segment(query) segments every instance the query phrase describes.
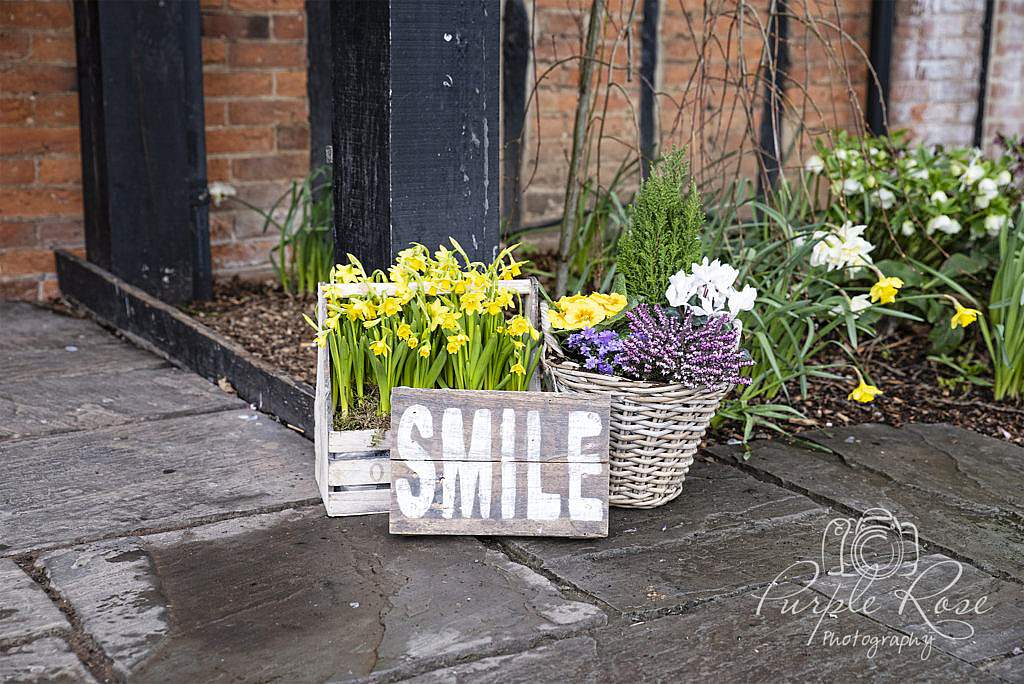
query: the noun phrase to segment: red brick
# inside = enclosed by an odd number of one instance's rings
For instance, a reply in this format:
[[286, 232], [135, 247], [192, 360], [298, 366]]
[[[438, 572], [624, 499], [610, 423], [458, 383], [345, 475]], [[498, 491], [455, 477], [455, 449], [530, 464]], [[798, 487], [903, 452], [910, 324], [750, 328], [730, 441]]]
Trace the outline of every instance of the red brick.
[[201, 39], [201, 46], [202, 60], [204, 64], [219, 63], [225, 63], [227, 58], [227, 44], [225, 40], [220, 38], [204, 38]]
[[202, 17], [202, 35], [231, 38], [265, 39], [269, 37], [269, 27], [270, 21], [268, 16], [212, 13], [204, 13]]
[[0, 88], [5, 94], [12, 93], [36, 93], [70, 91], [76, 89], [77, 79], [75, 67], [25, 64], [14, 64], [0, 68]]
[[32, 38], [32, 60], [36, 62], [46, 62], [68, 64], [76, 64], [75, 40], [74, 35], [69, 32], [65, 34], [34, 34]]
[[44, 157], [39, 160], [39, 182], [45, 184], [59, 184], [80, 183], [82, 170], [80, 157]]
[[219, 9], [223, 8], [225, 0], [200, 0], [200, 6], [202, 11], [213, 10]]
[[303, 150], [308, 149], [310, 141], [309, 127], [305, 125], [296, 125], [292, 126], [282, 126], [277, 129], [277, 148], [283, 150]]
[[39, 282], [39, 290], [38, 299], [41, 301], [46, 301], [54, 299], [60, 296], [61, 292], [59, 286], [59, 282], [54, 278], [47, 278], [47, 279]]
[[287, 179], [303, 176], [309, 171], [309, 159], [307, 154], [286, 154], [281, 153], [271, 156], [257, 157], [236, 159], [232, 160], [232, 169], [233, 177], [242, 180], [264, 180]]
[[301, 71], [283, 71], [274, 73], [275, 89], [274, 91], [277, 96], [286, 97], [307, 97], [307, 72], [303, 70]]
[[42, 273], [55, 272], [54, 257], [52, 250], [27, 249], [13, 249], [0, 252], [0, 278], [12, 278], [24, 276], [32, 276]]
[[254, 239], [211, 246], [212, 267], [217, 270], [252, 266], [266, 263], [270, 250], [278, 243], [276, 239]]
[[38, 234], [35, 222], [2, 222], [0, 225], [0, 249], [6, 249], [20, 247], [38, 247]]
[[231, 127], [218, 129], [208, 129], [206, 133], [206, 140], [207, 150], [209, 154], [268, 151], [273, 149], [274, 134], [270, 127]]
[[228, 7], [233, 10], [252, 11], [291, 11], [304, 10], [304, 0], [228, 0]]
[[0, 26], [22, 28], [52, 29], [72, 26], [73, 16], [70, 2], [43, 2], [36, 0], [13, 1], [7, 0], [0, 7]]
[[273, 16], [273, 35], [275, 39], [282, 39], [286, 40], [293, 39], [304, 39], [306, 36], [306, 19], [304, 14], [286, 15], [280, 14]]
[[299, 67], [305, 65], [305, 46], [300, 44], [286, 43], [241, 42], [230, 45], [229, 63], [233, 66], [252, 67], [273, 67], [278, 68]]
[[14, 280], [5, 280], [0, 275], [0, 300], [36, 301], [39, 293], [39, 286], [38, 282], [35, 278], [31, 278]]
[[227, 241], [231, 239], [233, 235], [234, 225], [235, 219], [233, 214], [227, 213], [212, 213], [209, 218], [210, 238], [212, 244], [219, 244]]
[[13, 61], [24, 58], [29, 55], [30, 41], [30, 35], [24, 32], [8, 29], [0, 30], [0, 59]]
[[57, 248], [72, 248], [84, 246], [84, 229], [81, 221], [45, 221], [38, 224], [39, 238], [39, 246], [52, 249]]
[[[217, 102], [205, 101], [204, 106], [204, 117], [206, 127], [225, 125], [227, 124], [227, 105], [223, 102]], [[204, 73], [204, 80], [207, 76]]]
[[[32, 100], [28, 97], [20, 98], [5, 98], [0, 98], [0, 124], [24, 124], [27, 120], [32, 118], [34, 109]], [[2, 150], [3, 137], [0, 137], [0, 150]]]
[[266, 72], [235, 71], [204, 73], [203, 89], [205, 97], [250, 97], [263, 94], [270, 95], [273, 91], [273, 78], [271, 74]]
[[231, 124], [245, 125], [262, 124], [275, 124], [282, 125], [307, 122], [307, 103], [302, 100], [257, 100], [255, 101], [237, 101], [228, 103], [228, 118]]
[[0, 164], [0, 184], [7, 185], [29, 184], [33, 182], [35, 178], [35, 167], [33, 159], [5, 159]]
[[223, 158], [208, 158], [207, 163], [207, 176], [210, 182], [218, 180], [223, 181], [227, 181], [231, 180], [230, 169], [230, 160]]
[[0, 194], [0, 216], [41, 217], [59, 215], [79, 215], [82, 211], [82, 201], [80, 189], [35, 188], [31, 189], [9, 189]]
[[55, 93], [47, 95], [41, 95], [36, 98], [35, 115], [36, 124], [42, 126], [79, 126], [79, 101], [77, 93]]
[[79, 132], [77, 128], [39, 128], [17, 127], [0, 127], [0, 153], [7, 155], [21, 155], [77, 152], [79, 147]]

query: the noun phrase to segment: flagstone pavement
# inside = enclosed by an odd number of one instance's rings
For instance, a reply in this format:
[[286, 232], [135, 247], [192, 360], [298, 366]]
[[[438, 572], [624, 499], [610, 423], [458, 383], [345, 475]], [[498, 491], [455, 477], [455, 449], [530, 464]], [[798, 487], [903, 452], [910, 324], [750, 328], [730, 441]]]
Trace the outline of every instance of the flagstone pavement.
[[[827, 452], [775, 441], [707, 448], [691, 471], [681, 497], [652, 511], [612, 510], [609, 537], [601, 540], [391, 537], [385, 515], [327, 519], [314, 485], [312, 443], [234, 397], [87, 322], [23, 304], [0, 303], [0, 681], [307, 682], [360, 680], [441, 682], [838, 680], [842, 679], [1024, 681], [1024, 449], [946, 425], [860, 426], [807, 434]], [[908, 544], [865, 543], [873, 524], [863, 514], [881, 507], [902, 523]], [[870, 582], [857, 572], [864, 555], [891, 571]], [[907, 550], [901, 559], [884, 556], [885, 548]]]

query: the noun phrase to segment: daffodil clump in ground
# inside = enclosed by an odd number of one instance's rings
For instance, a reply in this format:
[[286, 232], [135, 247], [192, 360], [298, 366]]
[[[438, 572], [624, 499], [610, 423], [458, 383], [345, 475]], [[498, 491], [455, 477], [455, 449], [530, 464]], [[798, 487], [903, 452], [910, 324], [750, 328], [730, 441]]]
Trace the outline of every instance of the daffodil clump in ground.
[[[524, 262], [514, 260], [512, 246], [500, 253], [491, 265], [471, 261], [456, 241], [451, 239], [453, 250], [442, 246], [432, 255], [426, 247], [416, 244], [401, 252], [386, 274], [380, 270], [367, 274], [358, 260], [349, 254], [349, 263], [333, 267], [329, 282], [320, 286], [327, 303], [327, 316], [321, 328], [307, 317], [316, 330], [316, 343], [331, 354], [332, 403], [343, 416], [372, 397], [379, 415], [389, 414], [392, 387], [494, 390], [525, 390], [537, 366], [540, 334], [523, 314], [522, 297], [507, 286], [507, 282], [519, 276]], [[352, 284], [366, 284], [366, 294], [351, 294]]]

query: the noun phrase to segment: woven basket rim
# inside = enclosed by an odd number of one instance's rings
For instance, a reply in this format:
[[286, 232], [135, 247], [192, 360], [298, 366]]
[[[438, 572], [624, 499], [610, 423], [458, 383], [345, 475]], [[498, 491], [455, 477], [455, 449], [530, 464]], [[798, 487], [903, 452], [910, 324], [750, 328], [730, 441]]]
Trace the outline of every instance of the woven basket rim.
[[613, 382], [621, 386], [625, 390], [648, 392], [662, 392], [669, 393], [680, 392], [708, 394], [726, 393], [732, 385], [725, 384], [716, 386], [697, 386], [681, 383], [664, 383], [636, 380], [616, 375], [610, 375], [590, 372], [580, 368], [579, 364], [571, 361], [555, 359], [545, 354], [544, 363], [553, 369], [565, 373], [570, 373], [601, 384], [607, 384]]

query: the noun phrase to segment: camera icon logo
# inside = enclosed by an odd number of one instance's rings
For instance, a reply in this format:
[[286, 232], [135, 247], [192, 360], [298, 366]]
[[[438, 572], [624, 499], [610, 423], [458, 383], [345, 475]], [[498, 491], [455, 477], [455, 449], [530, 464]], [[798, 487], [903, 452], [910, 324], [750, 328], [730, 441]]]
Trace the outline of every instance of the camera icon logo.
[[899, 522], [895, 515], [883, 508], [871, 508], [858, 518], [835, 518], [829, 522], [822, 537], [821, 550], [821, 569], [831, 574], [843, 576], [859, 576], [869, 580], [880, 580], [895, 576], [912, 576], [917, 573], [919, 554], [919, 540], [916, 526], [908, 522]]

